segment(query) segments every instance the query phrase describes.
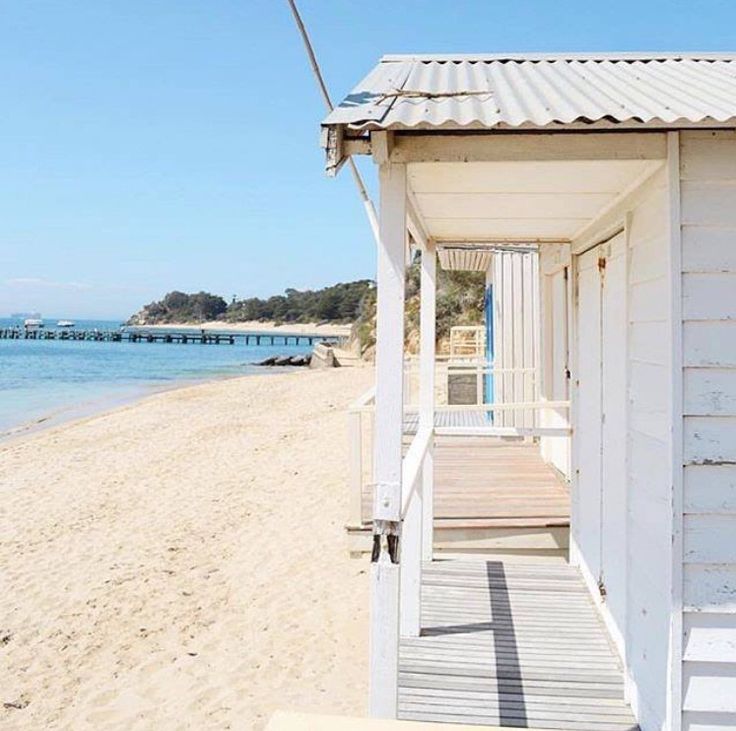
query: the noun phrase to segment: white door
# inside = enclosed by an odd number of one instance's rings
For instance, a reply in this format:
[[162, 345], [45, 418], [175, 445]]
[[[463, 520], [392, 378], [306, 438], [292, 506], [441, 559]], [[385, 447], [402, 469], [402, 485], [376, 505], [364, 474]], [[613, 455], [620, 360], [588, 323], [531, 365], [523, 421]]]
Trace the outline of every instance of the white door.
[[614, 640], [623, 649], [626, 598], [625, 594], [626, 534], [626, 381], [627, 363], [626, 252], [624, 235], [620, 234], [610, 241], [582, 255], [578, 261], [577, 300], [578, 366], [576, 452], [577, 457], [576, 536], [581, 561], [590, 579], [598, 584]]
[[601, 564], [600, 582], [606, 593], [606, 606], [613, 620], [614, 638], [622, 649], [626, 605], [626, 578], [625, 574], [626, 554], [626, 421], [627, 357], [626, 258], [625, 239], [623, 232], [606, 244], [600, 253], [603, 266], [600, 270], [602, 293], [602, 451]]
[[601, 561], [601, 546], [600, 537], [601, 509], [602, 389], [601, 385], [602, 367], [601, 336], [602, 314], [601, 284], [598, 263], [598, 248], [579, 256], [577, 279], [577, 402], [576, 406], [577, 426], [575, 431], [576, 477], [575, 509], [573, 517], [573, 528], [580, 561], [592, 580], [596, 580], [600, 577]]

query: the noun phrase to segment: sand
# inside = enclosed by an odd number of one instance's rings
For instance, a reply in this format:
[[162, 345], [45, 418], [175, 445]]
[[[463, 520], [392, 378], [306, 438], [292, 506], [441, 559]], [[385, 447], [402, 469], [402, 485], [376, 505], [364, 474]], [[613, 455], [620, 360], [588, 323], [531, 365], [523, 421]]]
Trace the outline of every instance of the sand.
[[159, 394], [119, 410], [0, 445], [0, 727], [11, 729], [159, 729], [262, 728], [275, 709], [363, 715], [367, 698], [367, 563], [348, 558], [343, 527], [347, 513], [347, 446], [345, 406], [371, 385], [373, 374], [367, 367], [235, 378]]

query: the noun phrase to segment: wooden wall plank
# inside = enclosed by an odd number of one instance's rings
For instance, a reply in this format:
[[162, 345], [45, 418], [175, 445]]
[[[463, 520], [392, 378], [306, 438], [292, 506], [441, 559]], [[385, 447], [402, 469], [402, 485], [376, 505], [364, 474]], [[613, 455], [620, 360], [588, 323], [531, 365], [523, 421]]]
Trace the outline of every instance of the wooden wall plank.
[[736, 726], [736, 713], [691, 712], [685, 712], [683, 715], [683, 723], [682, 727], [683, 731], [732, 731]]
[[719, 417], [691, 417], [685, 417], [684, 424], [684, 458], [687, 463], [703, 464], [724, 463], [736, 463], [736, 417], [731, 416]]
[[630, 283], [647, 282], [652, 279], [663, 278], [667, 276], [667, 261], [662, 255], [662, 251], [665, 244], [665, 237], [661, 227], [655, 227], [647, 240], [637, 240], [636, 245], [630, 247]]
[[736, 322], [732, 321], [710, 322], [684, 322], [683, 329], [684, 366], [719, 367], [736, 367]]
[[706, 563], [715, 564], [736, 563], [736, 515], [686, 515], [684, 521], [684, 563]]
[[686, 565], [684, 572], [684, 608], [689, 611], [727, 613], [736, 612], [736, 566], [731, 565], [723, 566], [693, 565]]
[[736, 227], [736, 208], [733, 204], [735, 192], [733, 186], [727, 183], [719, 184], [696, 181], [683, 181], [681, 186], [682, 194], [682, 223], [686, 225], [719, 226]]
[[732, 662], [736, 655], [736, 615], [730, 614], [708, 614], [686, 613], [684, 618], [683, 631], [685, 641], [684, 658], [688, 661], [717, 662]]
[[683, 290], [683, 319], [688, 320], [731, 320], [736, 319], [736, 272], [718, 273], [685, 273], [682, 278]]
[[631, 322], [629, 326], [629, 350], [631, 359], [635, 361], [666, 366], [667, 344], [662, 336], [662, 322]]
[[736, 227], [724, 227], [682, 226], [683, 255], [683, 272], [731, 272], [735, 271], [734, 260], [736, 253]]
[[736, 514], [736, 465], [687, 465], [685, 469], [684, 477], [685, 493], [684, 509], [686, 513], [707, 513]]
[[736, 415], [736, 369], [726, 369], [706, 368], [702, 369], [686, 368], [684, 372], [684, 404], [685, 414], [691, 416], [731, 416]]
[[708, 132], [706, 137], [697, 137], [691, 132], [682, 135], [681, 156], [681, 180], [686, 181], [696, 180], [726, 181], [736, 179], [736, 140], [733, 132]]
[[630, 300], [629, 304], [631, 320], [637, 322], [668, 321], [670, 315], [667, 294], [669, 283], [665, 277], [658, 278], [631, 284], [629, 294]]
[[708, 663], [699, 663], [687, 662], [685, 666], [683, 677], [684, 692], [683, 711], [699, 711], [736, 713], [736, 666]]

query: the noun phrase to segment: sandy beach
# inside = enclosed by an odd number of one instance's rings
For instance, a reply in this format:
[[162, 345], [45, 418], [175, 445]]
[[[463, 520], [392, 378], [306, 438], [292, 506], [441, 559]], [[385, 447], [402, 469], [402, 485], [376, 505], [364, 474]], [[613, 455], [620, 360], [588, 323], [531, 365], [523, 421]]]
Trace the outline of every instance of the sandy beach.
[[313, 711], [364, 714], [367, 695], [367, 564], [347, 558], [343, 526], [347, 509], [347, 446], [345, 406], [373, 383], [369, 367], [234, 378], [158, 394], [122, 409], [25, 437], [0, 447], [0, 654], [0, 727], [11, 729], [147, 729], [262, 728], [275, 708]]

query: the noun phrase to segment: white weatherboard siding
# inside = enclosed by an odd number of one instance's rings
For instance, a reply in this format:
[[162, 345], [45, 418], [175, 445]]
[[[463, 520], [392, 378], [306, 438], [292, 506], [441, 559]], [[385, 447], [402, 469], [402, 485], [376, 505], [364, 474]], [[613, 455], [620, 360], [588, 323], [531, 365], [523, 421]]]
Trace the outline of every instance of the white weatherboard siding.
[[683, 560], [684, 640], [683, 663], [683, 730], [688, 731], [711, 731], [736, 728], [736, 136], [731, 132], [681, 132], [680, 169], [681, 179], [684, 436]]
[[[498, 252], [493, 255], [492, 272], [494, 306], [494, 367], [501, 369], [520, 369], [514, 372], [497, 373], [494, 377], [494, 401], [500, 403], [537, 401], [538, 395], [539, 341], [539, 256], [536, 252]], [[500, 412], [494, 415], [494, 423], [499, 426], [534, 426], [535, 413], [531, 410]]]
[[[630, 699], [643, 731], [658, 731], [666, 724], [671, 653], [670, 632], [672, 585], [672, 486], [669, 415], [671, 406], [671, 337], [668, 205], [667, 173], [662, 167], [605, 216], [595, 232], [573, 243], [573, 253], [590, 250], [576, 258], [578, 292], [575, 319], [577, 384], [575, 466], [581, 472], [575, 476], [573, 492], [574, 560], [579, 562], [594, 597], [598, 594], [597, 582], [602, 579], [607, 595], [601, 602], [603, 615], [626, 663]], [[600, 469], [601, 478], [581, 475], [584, 469]], [[597, 265], [599, 256], [607, 260], [602, 278]], [[595, 377], [596, 359], [599, 363], [600, 383], [585, 380]], [[600, 458], [591, 452], [600, 449]]]
[[627, 515], [627, 616], [626, 637], [628, 670], [633, 683], [632, 700], [643, 728], [656, 729], [663, 725], [667, 717], [672, 581], [672, 497], [669, 418], [671, 394], [670, 388], [672, 364], [669, 349], [671, 326], [669, 256], [669, 207], [666, 172], [662, 170], [645, 186], [636, 205], [631, 208], [627, 235], [629, 247], [628, 322], [628, 434], [627, 457], [628, 466]]

